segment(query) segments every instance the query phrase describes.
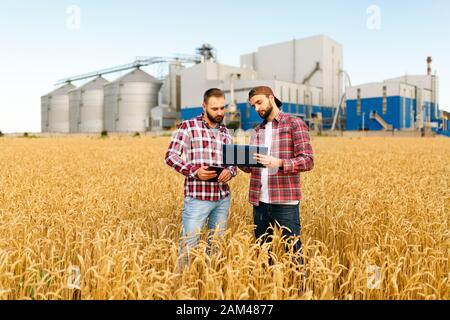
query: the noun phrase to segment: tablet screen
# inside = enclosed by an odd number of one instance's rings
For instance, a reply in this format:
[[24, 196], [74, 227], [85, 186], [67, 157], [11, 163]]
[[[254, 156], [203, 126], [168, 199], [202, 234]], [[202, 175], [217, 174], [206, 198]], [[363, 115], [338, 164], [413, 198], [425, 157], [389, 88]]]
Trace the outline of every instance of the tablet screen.
[[254, 154], [257, 153], [267, 155], [268, 153], [268, 148], [263, 146], [241, 145], [223, 145], [223, 162], [225, 166], [239, 166], [256, 167], [265, 168], [262, 164], [257, 163], [254, 159]]

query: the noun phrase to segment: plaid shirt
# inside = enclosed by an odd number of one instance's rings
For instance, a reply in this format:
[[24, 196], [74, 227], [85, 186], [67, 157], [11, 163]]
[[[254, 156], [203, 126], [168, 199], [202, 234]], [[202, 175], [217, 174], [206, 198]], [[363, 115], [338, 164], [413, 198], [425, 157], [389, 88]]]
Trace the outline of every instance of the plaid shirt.
[[[314, 162], [313, 151], [310, 142], [309, 129], [302, 119], [288, 115], [280, 111], [279, 115], [273, 120], [271, 155], [275, 157], [283, 160], [283, 168], [269, 169], [269, 177], [268, 190], [270, 203], [276, 204], [292, 201], [298, 201], [302, 199], [300, 173], [312, 170], [314, 166]], [[253, 205], [259, 206], [261, 192], [261, 168], [240, 167], [244, 172], [251, 173], [249, 200]], [[266, 121], [257, 126], [250, 140], [250, 144], [263, 146], [265, 142], [265, 129]]]
[[[185, 176], [184, 191], [185, 197], [190, 197], [201, 200], [208, 201], [218, 201], [223, 199], [230, 195], [230, 190], [227, 183], [201, 181], [195, 177], [195, 172], [203, 166], [223, 166], [222, 153], [222, 145], [232, 143], [232, 138], [226, 126], [222, 124], [216, 129], [211, 128], [203, 118], [204, 113], [196, 118], [182, 122], [173, 136], [169, 147], [165, 157], [166, 164]], [[231, 173], [234, 178], [237, 173], [237, 168], [232, 166], [227, 168]], [[186, 160], [181, 157], [184, 152]]]

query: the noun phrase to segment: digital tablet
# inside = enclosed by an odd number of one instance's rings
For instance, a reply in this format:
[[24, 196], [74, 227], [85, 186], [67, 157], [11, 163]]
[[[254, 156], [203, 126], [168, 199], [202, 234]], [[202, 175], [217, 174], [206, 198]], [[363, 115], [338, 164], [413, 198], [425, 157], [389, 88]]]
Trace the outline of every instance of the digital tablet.
[[214, 172], [218, 175], [216, 177], [205, 181], [212, 182], [218, 182], [218, 179], [220, 175], [225, 168], [223, 167], [208, 166], [207, 171], [216, 171]]
[[254, 158], [255, 153], [266, 155], [268, 155], [268, 148], [263, 146], [243, 145], [235, 145], [227, 144], [223, 146], [223, 164], [226, 166], [242, 166], [251, 167], [264, 168], [264, 166], [256, 161]]

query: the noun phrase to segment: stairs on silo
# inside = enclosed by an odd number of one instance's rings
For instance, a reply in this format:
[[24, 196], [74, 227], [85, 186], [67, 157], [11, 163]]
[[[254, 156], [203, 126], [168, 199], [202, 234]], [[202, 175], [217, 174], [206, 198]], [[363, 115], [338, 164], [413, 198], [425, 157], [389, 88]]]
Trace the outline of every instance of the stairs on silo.
[[383, 128], [386, 131], [391, 131], [393, 130], [393, 126], [389, 124], [375, 111], [372, 111], [370, 115], [370, 119], [373, 120], [377, 121]]

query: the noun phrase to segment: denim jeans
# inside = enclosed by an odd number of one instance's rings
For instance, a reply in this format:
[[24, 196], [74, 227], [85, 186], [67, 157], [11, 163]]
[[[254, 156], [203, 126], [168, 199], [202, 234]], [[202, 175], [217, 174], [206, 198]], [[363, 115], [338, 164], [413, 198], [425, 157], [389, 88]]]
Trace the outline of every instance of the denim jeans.
[[228, 216], [231, 200], [231, 195], [219, 201], [204, 201], [185, 196], [182, 218], [182, 226], [183, 224], [182, 237], [180, 243], [180, 255], [181, 259], [179, 267], [185, 267], [189, 262], [189, 251], [197, 246], [200, 237], [200, 233], [206, 221], [208, 220], [208, 243], [211, 244], [211, 238], [216, 230], [217, 228], [219, 237], [222, 237], [227, 227]]
[[[288, 244], [293, 244], [294, 253], [301, 253], [302, 244], [299, 237], [301, 232], [300, 215], [300, 205], [267, 204], [260, 201], [259, 206], [253, 206], [254, 225], [256, 225], [255, 232], [256, 238], [264, 243], [271, 241], [271, 237], [274, 233], [272, 228], [277, 227], [277, 222], [282, 229], [282, 236], [286, 239]], [[303, 265], [303, 259], [300, 257], [296, 262]], [[293, 237], [297, 237], [294, 242]]]

